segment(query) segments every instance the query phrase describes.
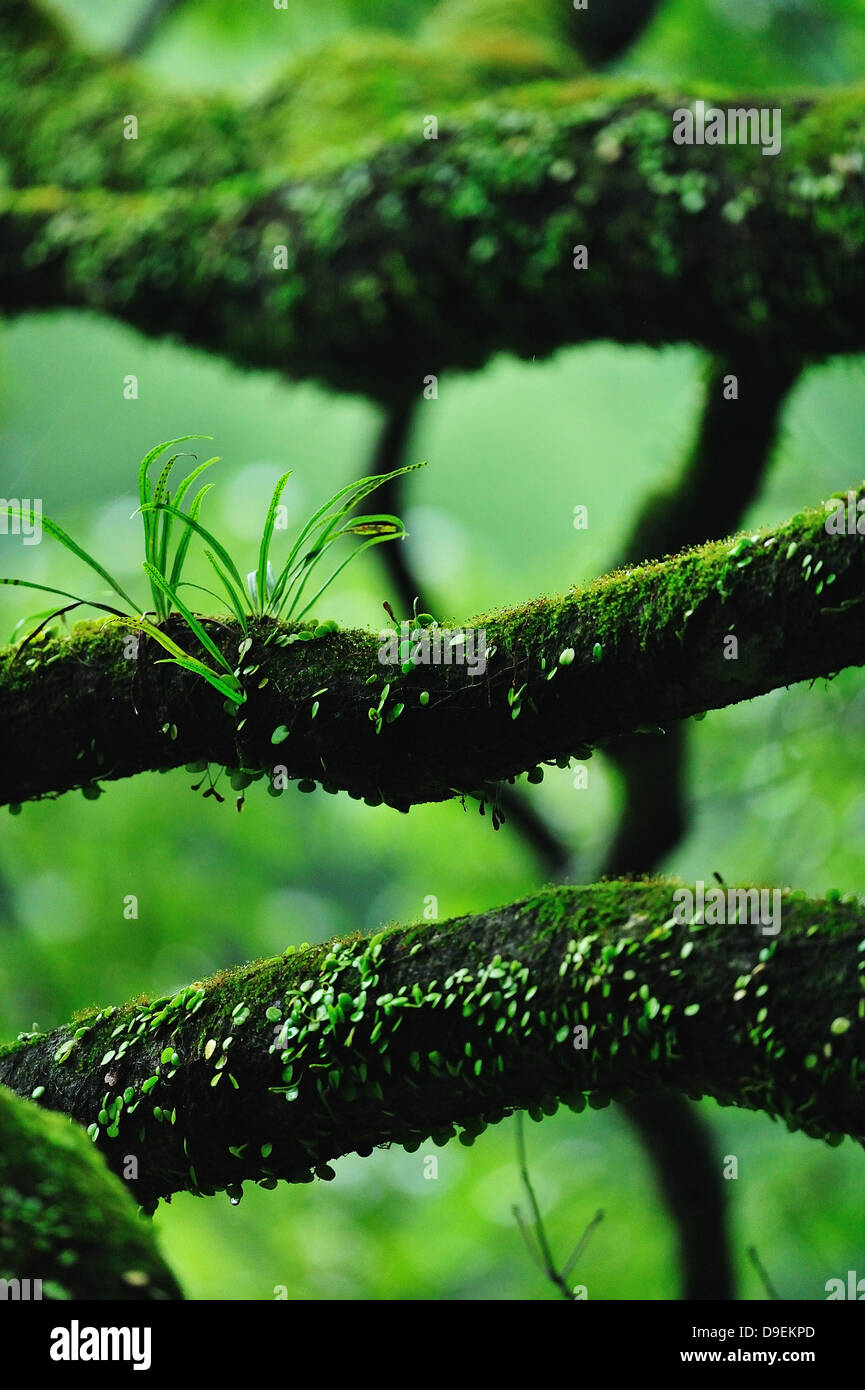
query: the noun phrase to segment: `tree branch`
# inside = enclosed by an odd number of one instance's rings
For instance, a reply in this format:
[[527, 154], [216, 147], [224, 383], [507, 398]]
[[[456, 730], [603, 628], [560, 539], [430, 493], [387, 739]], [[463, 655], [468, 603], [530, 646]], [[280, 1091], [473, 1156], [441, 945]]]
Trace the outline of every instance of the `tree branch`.
[[742, 923], [728, 906], [727, 925], [676, 924], [672, 880], [549, 889], [512, 906], [449, 922], [393, 929], [367, 940], [355, 936], [225, 972], [168, 998], [89, 1013], [68, 1027], [21, 1040], [0, 1054], [0, 1080], [24, 1095], [43, 1085], [43, 1104], [62, 1109], [86, 1126], [114, 1168], [130, 1153], [138, 1156], [137, 1196], [144, 1205], [178, 1190], [239, 1192], [241, 1181], [303, 1181], [332, 1175], [328, 1160], [396, 1141], [413, 1150], [429, 1138], [443, 1144], [460, 1127], [464, 1143], [514, 1109], [527, 1108], [536, 1120], [564, 1101], [577, 1111], [628, 1095], [652, 1082], [775, 1115], [817, 1137], [865, 1136], [865, 1064], [861, 975], [865, 914], [861, 904], [779, 892], [778, 935]]
[[[267, 367], [390, 403], [445, 368], [479, 368], [495, 351], [542, 357], [562, 346], [599, 338], [656, 345], [686, 339], [725, 355], [761, 352], [771, 324], [775, 357], [806, 352], [812, 359], [865, 346], [865, 208], [859, 164], [865, 109], [855, 94], [782, 99], [784, 153], [764, 158], [757, 146], [674, 145], [671, 113], [694, 96], [601, 80], [542, 85], [460, 108], [439, 75], [420, 85], [415, 102], [386, 119], [354, 111], [347, 129], [368, 131], [362, 147], [346, 141], [344, 104], [316, 143], [286, 84], [253, 109], [240, 110], [222, 97], [187, 103], [136, 88], [128, 69], [75, 76], [74, 96], [22, 95], [19, 69], [0, 110], [0, 146], [19, 185], [0, 192], [0, 308], [9, 315], [64, 306], [87, 307], [125, 320], [151, 336], [173, 335], [249, 366]], [[125, 113], [138, 116], [138, 139], [121, 138]], [[424, 112], [441, 120], [437, 139], [424, 139]], [[574, 246], [588, 247], [588, 268], [573, 269]], [[36, 90], [43, 73], [23, 66]]]
[[706, 1119], [684, 1095], [652, 1086], [635, 1094], [624, 1107], [628, 1119], [633, 1126], [650, 1158], [656, 1181], [675, 1224], [682, 1277], [682, 1301], [735, 1299], [735, 1278], [727, 1220], [727, 1189], [718, 1155], [716, 1136]]
[[[570, 755], [587, 756], [592, 747], [628, 732], [660, 729], [674, 721], [865, 662], [865, 550], [858, 535], [827, 534], [825, 503], [768, 532], [704, 545], [670, 559], [615, 573], [563, 598], [540, 598], [520, 608], [481, 616], [465, 629], [467, 665], [423, 664], [406, 674], [380, 661], [380, 637], [345, 630], [285, 647], [264, 640], [283, 631], [270, 620], [253, 623], [254, 644], [244, 660], [259, 668], [251, 679], [241, 732], [210, 685], [173, 665], [156, 664], [163, 651], [142, 637], [137, 656], [124, 628], [104, 622], [77, 625], [69, 639], [0, 651], [0, 805], [201, 759], [262, 774], [281, 768], [281, 777], [310, 783], [401, 808], [464, 793], [495, 801], [495, 781]], [[231, 662], [237, 664], [238, 629], [211, 619], [211, 631]], [[479, 652], [485, 632], [486, 671], [469, 675], [470, 638]], [[192, 633], [178, 617], [167, 626], [188, 650], [195, 650]], [[454, 653], [447, 641], [428, 660]], [[380, 708], [380, 733], [370, 715]]]
[[[732, 530], [757, 491], [771, 453], [784, 400], [796, 376], [796, 369], [746, 356], [733, 361], [707, 363], [705, 399], [696, 437], [682, 477], [646, 503], [624, 548], [623, 561], [674, 553], [714, 529]], [[683, 1298], [690, 1300], [735, 1298], [735, 1281], [725, 1217], [726, 1189], [710, 1128], [686, 1098], [667, 1092], [650, 1091], [636, 1096], [624, 1108], [650, 1154], [660, 1187], [675, 1219], [683, 1274]], [[610, 745], [604, 753], [620, 771], [625, 784], [625, 807], [603, 865], [605, 876], [654, 872], [663, 858], [679, 842], [686, 826], [685, 769], [686, 725], [678, 724], [669, 729], [664, 740], [628, 736]], [[739, 399], [725, 400], [725, 379], [731, 372], [737, 376]]]

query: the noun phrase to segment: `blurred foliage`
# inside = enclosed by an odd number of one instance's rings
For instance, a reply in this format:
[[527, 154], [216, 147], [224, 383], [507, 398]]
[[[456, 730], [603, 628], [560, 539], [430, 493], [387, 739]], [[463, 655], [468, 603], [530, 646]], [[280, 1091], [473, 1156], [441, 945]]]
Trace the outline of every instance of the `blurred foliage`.
[[[0, 1015], [3, 1034], [58, 1024], [80, 1008], [173, 989], [214, 969], [329, 935], [422, 916], [431, 895], [441, 917], [492, 906], [531, 891], [541, 876], [518, 836], [455, 804], [415, 808], [408, 817], [341, 798], [249, 795], [242, 814], [188, 790], [195, 777], [178, 772], [115, 784], [93, 805], [76, 793], [7, 819], [0, 847]], [[423, 578], [454, 618], [591, 578], [612, 563], [644, 498], [678, 469], [700, 406], [700, 356], [684, 346], [658, 353], [597, 343], [536, 365], [500, 359], [476, 377], [441, 376], [438, 401], [421, 401], [409, 456], [431, 465], [408, 483], [406, 517]], [[6, 497], [31, 496], [143, 596], [134, 468], [150, 444], [194, 430], [210, 434], [220, 455], [203, 516], [253, 568], [260, 522], [277, 475], [295, 469], [285, 500], [293, 517], [367, 468], [379, 418], [368, 403], [237, 371], [214, 359], [86, 315], [52, 314], [17, 321], [0, 332], [0, 489]], [[248, 1192], [240, 1206], [181, 1195], [156, 1215], [162, 1249], [191, 1298], [268, 1299], [283, 1285], [291, 1299], [554, 1298], [527, 1256], [510, 1210], [521, 1194], [510, 1121], [466, 1149], [457, 1144], [339, 1161], [334, 1184]], [[865, 832], [865, 686], [857, 670], [711, 715], [691, 728], [690, 834], [662, 867], [689, 879], [752, 879], [819, 892], [863, 890], [860, 831]], [[704, 1104], [720, 1153], [739, 1157], [739, 1180], [729, 1185], [742, 1296], [764, 1296], [744, 1251], [753, 1243], [783, 1298], [824, 1298], [824, 1282], [862, 1264], [862, 1154], [848, 1142], [834, 1151], [757, 1116]], [[675, 1298], [674, 1234], [654, 1192], [646, 1159], [620, 1112], [559, 1113], [527, 1131], [532, 1176], [557, 1256], [600, 1206], [607, 1214], [573, 1276], [594, 1298]], [[865, 7], [850, 0], [670, 0], [619, 70], [671, 80], [787, 86], [859, 79], [865, 64]], [[286, 54], [361, 23], [409, 31], [430, 7], [411, 0], [298, 0], [284, 13], [238, 0], [190, 0], [169, 19], [143, 59], [157, 73], [181, 84], [258, 84]], [[770, 473], [746, 523], [771, 524], [860, 477], [865, 414], [862, 360], [829, 363], [808, 371], [791, 397]], [[531, 799], [574, 848], [574, 878], [594, 877], [619, 804], [619, 786], [596, 755], [585, 792], [573, 790], [573, 773], [550, 771]], [[374, 552], [346, 573], [319, 616], [378, 629], [390, 593]], [[0, 537], [0, 572], [75, 588], [82, 574], [60, 548]], [[128, 0], [65, 0], [61, 7], [88, 40], [111, 48], [125, 35], [139, 8]], [[5, 641], [26, 600], [2, 595], [0, 634]], [[126, 373], [139, 376], [139, 400], [122, 399]], [[589, 530], [573, 530], [574, 506], [589, 506]], [[138, 920], [123, 919], [126, 895], [138, 896]], [[438, 1178], [423, 1177], [428, 1154], [438, 1157]]]
[[865, 64], [865, 9], [859, 0], [667, 0], [651, 30], [620, 65], [620, 70], [664, 78], [673, 74], [681, 80], [726, 83], [744, 93], [747, 88], [806, 86], [861, 81]]

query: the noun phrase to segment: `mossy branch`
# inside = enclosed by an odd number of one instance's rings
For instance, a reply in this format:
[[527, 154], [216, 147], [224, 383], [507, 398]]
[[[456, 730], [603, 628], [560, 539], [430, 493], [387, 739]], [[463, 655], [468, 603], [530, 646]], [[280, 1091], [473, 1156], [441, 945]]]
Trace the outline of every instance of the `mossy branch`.
[[[241, 722], [226, 714], [221, 696], [200, 678], [164, 662], [164, 651], [148, 637], [136, 643], [113, 621], [77, 625], [69, 638], [0, 651], [0, 804], [14, 804], [79, 787], [94, 795], [94, 783], [203, 760], [241, 770], [241, 784], [267, 777], [274, 792], [298, 778], [304, 791], [320, 785], [400, 808], [466, 793], [496, 802], [496, 783], [547, 762], [590, 756], [592, 747], [636, 730], [656, 735], [675, 721], [865, 662], [865, 551], [860, 534], [827, 534], [825, 502], [774, 529], [702, 546], [665, 560], [616, 572], [562, 598], [540, 598], [517, 609], [481, 615], [464, 627], [466, 662], [459, 664], [449, 639], [440, 643], [439, 657], [452, 656], [453, 664], [418, 665], [402, 675], [400, 664], [382, 664], [382, 637], [357, 631], [336, 631], [285, 646], [287, 631], [266, 620], [253, 623]], [[239, 663], [237, 624], [211, 620], [208, 628], [232, 665]], [[188, 651], [195, 639], [178, 616], [166, 624]], [[479, 666], [483, 633], [487, 668]]]
[[29, 1289], [17, 1287], [21, 1298], [67, 1299], [158, 1300], [183, 1298], [180, 1289], [156, 1249], [152, 1233], [142, 1222], [123, 1183], [109, 1170], [84, 1133], [70, 1119], [17, 1096], [0, 1085], [0, 1280], [31, 1280]]
[[[526, 41], [479, 49], [430, 35], [421, 43], [361, 34], [296, 61], [266, 95], [245, 106], [223, 96], [187, 98], [148, 83], [128, 66], [70, 51], [50, 25], [42, 32], [28, 6], [0, 3], [0, 30], [13, 35], [0, 66], [0, 151], [11, 173], [0, 197], [0, 308], [10, 314], [61, 306], [87, 307], [122, 318], [150, 335], [173, 334], [248, 366], [266, 367], [393, 403], [445, 368], [478, 368], [499, 350], [537, 358], [568, 344], [599, 338], [656, 344], [687, 339], [725, 355], [763, 350], [769, 330], [776, 347], [815, 358], [865, 347], [865, 207], [862, 166], [865, 107], [861, 90], [756, 100], [782, 109], [783, 151], [766, 158], [758, 145], [674, 145], [672, 112], [700, 95], [729, 108], [755, 104], [741, 94], [663, 91], [640, 83], [574, 77], [580, 64], [566, 45], [537, 40], [528, 21], [537, 6], [524, 6]], [[577, 245], [588, 247], [587, 269], [573, 268]], [[430, 114], [440, 122], [436, 139], [423, 138]], [[124, 139], [125, 117], [138, 120], [136, 138]], [[15, 44], [22, 14], [34, 31]], [[549, 23], [560, 23], [561, 5], [547, 5]]]
[[47, 1035], [27, 1035], [0, 1055], [0, 1080], [23, 1095], [44, 1086], [40, 1103], [64, 1110], [88, 1129], [114, 1168], [135, 1155], [138, 1177], [130, 1183], [143, 1206], [179, 1190], [238, 1192], [244, 1179], [270, 1185], [333, 1176], [328, 1160], [395, 1141], [413, 1150], [428, 1139], [443, 1144], [459, 1129], [464, 1143], [514, 1109], [528, 1108], [537, 1120], [563, 1100], [574, 1109], [596, 1108], [654, 1083], [768, 1113], [816, 1137], [865, 1136], [865, 998], [863, 994], [865, 915], [862, 904], [770, 890], [774, 926], [756, 925], [755, 912], [726, 906], [726, 925], [703, 925], [699, 911], [688, 912], [670, 879], [556, 888], [481, 915], [338, 940], [222, 973], [168, 998], [94, 1011]]

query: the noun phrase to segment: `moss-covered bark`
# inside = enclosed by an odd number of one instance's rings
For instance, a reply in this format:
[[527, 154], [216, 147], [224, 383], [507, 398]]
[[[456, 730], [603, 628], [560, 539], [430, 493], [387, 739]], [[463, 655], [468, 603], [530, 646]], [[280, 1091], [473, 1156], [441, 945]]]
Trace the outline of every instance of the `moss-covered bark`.
[[48, 1035], [26, 1036], [0, 1055], [0, 1080], [24, 1095], [42, 1086], [41, 1103], [64, 1110], [85, 1126], [114, 1168], [132, 1153], [138, 1160], [137, 1196], [145, 1207], [177, 1190], [238, 1192], [244, 1179], [268, 1185], [333, 1176], [327, 1161], [348, 1152], [368, 1153], [378, 1144], [444, 1143], [458, 1131], [464, 1144], [515, 1108], [528, 1108], [537, 1119], [563, 1101], [579, 1112], [656, 1083], [777, 1116], [818, 1138], [865, 1137], [865, 914], [859, 902], [809, 900], [801, 893], [780, 892], [777, 918], [768, 935], [745, 909], [725, 908], [727, 925], [704, 925], [698, 911], [686, 917], [672, 880], [547, 889], [530, 899], [477, 916], [344, 939], [242, 967], [185, 988], [177, 996], [95, 1011]]
[[[540, 598], [520, 608], [478, 616], [460, 631], [486, 635], [486, 671], [471, 676], [467, 664], [420, 665], [407, 672], [379, 660], [380, 637], [356, 631], [338, 631], [284, 647], [285, 633], [271, 622], [254, 624], [254, 642], [241, 664], [252, 668], [240, 722], [226, 714], [221, 696], [200, 678], [161, 661], [165, 651], [144, 637], [133, 657], [126, 630], [103, 622], [79, 624], [69, 638], [0, 653], [0, 803], [12, 804], [81, 786], [92, 796], [94, 783], [202, 760], [239, 770], [244, 787], [252, 775], [278, 793], [294, 778], [306, 792], [315, 784], [400, 808], [464, 793], [495, 801], [495, 783], [543, 763], [590, 756], [592, 747], [633, 730], [657, 734], [672, 722], [865, 662], [865, 547], [860, 534], [828, 534], [825, 503], [772, 530], [707, 544], [676, 556], [612, 574], [562, 598]], [[238, 628], [215, 620], [210, 631], [233, 664], [238, 663]], [[195, 651], [195, 638], [178, 617], [170, 628], [186, 649]]]
[[[450, 24], [440, 14], [413, 40], [366, 31], [328, 41], [292, 59], [265, 93], [244, 100], [224, 94], [194, 95], [156, 83], [133, 66], [71, 47], [61, 29], [34, 5], [2, 0], [0, 7], [0, 145], [11, 182], [18, 186], [48, 185], [81, 190], [101, 188], [133, 192], [191, 186], [201, 189], [235, 175], [257, 171], [314, 172], [324, 161], [331, 165], [380, 143], [392, 122], [408, 111], [439, 111], [464, 102], [467, 93], [482, 96], [534, 78], [573, 77], [583, 66], [558, 32], [562, 11], [556, 0], [513, 0], [493, 6], [501, 12], [496, 26], [475, 5], [452, 7]], [[138, 122], [137, 138], [124, 138], [124, 119], [131, 114]]]
[[[539, 357], [563, 345], [601, 337], [657, 344], [685, 339], [725, 353], [762, 350], [771, 330], [774, 354], [817, 356], [862, 348], [865, 317], [863, 154], [865, 111], [861, 91], [757, 100], [782, 107], [783, 147], [778, 157], [764, 157], [759, 146], [674, 145], [672, 112], [700, 95], [725, 107], [755, 104], [726, 92], [683, 93], [599, 79], [572, 80], [577, 61], [564, 44], [533, 35], [480, 52], [458, 35], [419, 43], [361, 35], [298, 61], [270, 91], [245, 107], [229, 99], [169, 96], [124, 66], [69, 52], [51, 28], [22, 42], [16, 28], [22, 5], [5, 0], [0, 21], [12, 38], [0, 67], [0, 152], [11, 173], [0, 198], [0, 308], [11, 314], [48, 307], [87, 306], [122, 318], [150, 334], [173, 334], [235, 359], [393, 402], [446, 367], [477, 368], [498, 350]], [[138, 118], [138, 139], [123, 139], [124, 116]], [[588, 268], [573, 269], [576, 245], [588, 246]], [[438, 139], [423, 138], [428, 115], [439, 119]]]
[[106, 1166], [83, 1132], [69, 1118], [22, 1099], [0, 1085], [0, 1280], [31, 1280], [29, 1288], [16, 1286], [19, 1297], [39, 1298], [33, 1280], [40, 1280], [42, 1299], [158, 1300], [182, 1298], [181, 1290], [156, 1250], [152, 1232], [143, 1224], [124, 1185]]

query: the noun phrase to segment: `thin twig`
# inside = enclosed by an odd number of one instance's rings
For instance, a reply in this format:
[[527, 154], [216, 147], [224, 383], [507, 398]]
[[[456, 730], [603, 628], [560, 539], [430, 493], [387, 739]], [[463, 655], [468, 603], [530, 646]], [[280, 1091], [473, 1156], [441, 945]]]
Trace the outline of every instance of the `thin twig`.
[[747, 1254], [766, 1290], [768, 1298], [778, 1300], [780, 1296], [774, 1287], [768, 1274], [760, 1260], [755, 1246], [749, 1246], [747, 1249]]
[[515, 1114], [517, 1155], [519, 1170], [534, 1217], [534, 1239], [537, 1243], [537, 1250], [532, 1240], [532, 1233], [517, 1206], [512, 1207], [516, 1220], [533, 1260], [567, 1301], [576, 1301], [576, 1295], [567, 1282], [568, 1277], [586, 1246], [593, 1231], [603, 1218], [604, 1212], [599, 1210], [589, 1223], [561, 1271], [557, 1271], [544, 1226], [538, 1202], [529, 1176], [525, 1142], [523, 1113]]

